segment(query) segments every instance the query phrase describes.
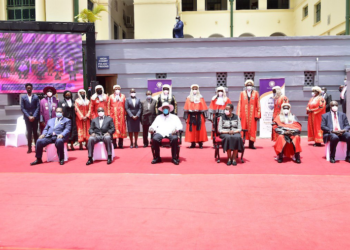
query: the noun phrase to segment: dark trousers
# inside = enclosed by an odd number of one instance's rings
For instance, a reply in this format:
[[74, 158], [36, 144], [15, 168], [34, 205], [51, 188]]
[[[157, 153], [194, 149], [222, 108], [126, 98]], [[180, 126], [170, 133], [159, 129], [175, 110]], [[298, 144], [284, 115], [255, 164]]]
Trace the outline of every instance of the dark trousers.
[[113, 155], [112, 154], [112, 137], [110, 136], [106, 136], [96, 135], [95, 137], [91, 136], [89, 138], [87, 146], [88, 148], [88, 157], [91, 158], [93, 157], [94, 148], [95, 144], [100, 142], [104, 142], [104, 144], [106, 148], [108, 155], [109, 156]]
[[[152, 145], [154, 149], [155, 153], [155, 157], [158, 158], [160, 157], [160, 150], [161, 142], [164, 137], [161, 135], [157, 133], [155, 134], [154, 135], [152, 141]], [[170, 143], [171, 148], [172, 158], [176, 158], [177, 157], [178, 145], [178, 136], [176, 135], [169, 135]]]
[[142, 125], [143, 131], [143, 143], [146, 147], [147, 146], [149, 145], [148, 134], [150, 125], [143, 125], [145, 124]]
[[43, 152], [43, 148], [52, 143], [55, 143], [55, 145], [57, 149], [57, 153], [60, 160], [63, 160], [64, 158], [64, 146], [65, 138], [59, 139], [58, 140], [57, 136], [53, 136], [51, 137], [46, 137], [42, 139], [38, 139], [36, 145], [36, 158], [41, 159], [42, 157]]
[[38, 120], [36, 119], [32, 122], [29, 121], [29, 119], [25, 119], [26, 127], [28, 135], [27, 137], [28, 141], [28, 148], [31, 148], [32, 140], [32, 135], [34, 135], [34, 140], [36, 145], [38, 138]]
[[339, 136], [335, 135], [336, 134], [331, 133], [329, 137], [330, 143], [330, 157], [334, 158], [335, 157], [336, 149], [337, 145], [339, 141], [346, 142], [347, 144], [347, 152], [346, 157], [350, 157], [350, 134], [349, 132], [345, 132], [343, 135]]

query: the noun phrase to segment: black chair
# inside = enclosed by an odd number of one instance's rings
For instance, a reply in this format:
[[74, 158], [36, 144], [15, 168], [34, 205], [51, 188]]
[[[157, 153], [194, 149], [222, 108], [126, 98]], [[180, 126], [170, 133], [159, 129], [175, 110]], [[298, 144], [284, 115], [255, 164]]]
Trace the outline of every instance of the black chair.
[[[179, 160], [180, 148], [180, 147], [182, 143], [182, 137], [183, 131], [181, 130], [177, 132], [178, 140], [178, 149], [176, 153], [176, 159]], [[171, 148], [170, 143], [170, 139], [168, 138], [163, 138], [161, 142], [161, 147], [164, 148]], [[150, 140], [151, 147], [153, 158], [154, 160], [155, 158], [155, 151], [152, 141], [153, 143], [153, 136], [156, 131], [153, 131], [151, 134], [151, 142]]]
[[[213, 134], [213, 144], [215, 151], [215, 155], [214, 157], [217, 161], [217, 163], [220, 163], [221, 159], [220, 158], [220, 146], [222, 149], [222, 139], [220, 138], [220, 134], [218, 130], [219, 120], [221, 116], [220, 115], [216, 115], [214, 118], [213, 123], [212, 136]], [[249, 131], [245, 129], [242, 129], [243, 137], [243, 145], [244, 145], [246, 137], [246, 133]], [[240, 158], [242, 163], [244, 163], [243, 157], [244, 155], [244, 146], [243, 149], [238, 152], [238, 153], [241, 153], [241, 157]], [[237, 156], [237, 158], [239, 158], [239, 154]]]

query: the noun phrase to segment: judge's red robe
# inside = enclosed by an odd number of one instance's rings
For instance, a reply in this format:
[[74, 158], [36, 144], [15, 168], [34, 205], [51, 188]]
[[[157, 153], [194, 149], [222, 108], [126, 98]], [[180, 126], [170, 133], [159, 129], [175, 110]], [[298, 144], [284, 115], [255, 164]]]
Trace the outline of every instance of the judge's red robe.
[[118, 101], [115, 100], [115, 95], [113, 94], [109, 96], [108, 103], [108, 115], [113, 118], [113, 120], [115, 127], [115, 132], [113, 135], [113, 139], [120, 138], [125, 138], [127, 137], [126, 126], [126, 122], [125, 118], [126, 114], [125, 105], [125, 101], [126, 99], [124, 94], [120, 94], [120, 100]]
[[248, 130], [247, 137], [250, 141], [256, 141], [257, 122], [254, 118], [261, 118], [261, 113], [259, 95], [257, 91], [253, 90], [251, 94], [251, 97], [249, 102], [248, 100], [248, 96], [246, 91], [242, 91], [240, 95], [240, 96], [237, 109], [237, 115], [240, 117], [241, 121], [242, 129], [246, 129]]
[[97, 111], [99, 107], [102, 107], [104, 109], [105, 115], [108, 115], [108, 96], [107, 94], [103, 94], [103, 99], [101, 102], [97, 95], [95, 92], [94, 96], [93, 94], [90, 101], [90, 112], [91, 120], [99, 116]]
[[[90, 102], [88, 99], [84, 104], [81, 99], [76, 99], [75, 102], [76, 121], [77, 128], [78, 134], [78, 142], [88, 141], [89, 137], [90, 137], [89, 133], [90, 125]], [[88, 118], [84, 121], [83, 119], [84, 117]]]
[[323, 132], [321, 128], [322, 116], [325, 112], [326, 108], [326, 104], [324, 98], [320, 96], [316, 96], [311, 98], [308, 104], [308, 108], [313, 111], [308, 114], [308, 141], [315, 141], [315, 143], [323, 143]]
[[[281, 95], [276, 101], [275, 99], [274, 105], [273, 120], [279, 115], [281, 111], [281, 107], [283, 103], [289, 103], [289, 102], [288, 98], [284, 95]], [[272, 129], [272, 133], [271, 140], [276, 141], [278, 134], [277, 135], [274, 129]]]
[[[226, 102], [222, 105], [218, 105], [216, 104], [217, 100], [217, 98], [211, 101], [209, 108], [209, 115], [208, 120], [212, 121], [213, 125], [215, 124], [214, 122], [216, 118], [216, 114], [224, 114], [225, 106], [226, 108], [227, 104], [231, 104], [232, 103], [230, 99], [229, 100], [228, 96]], [[213, 136], [213, 131], [212, 133], [212, 138]]]
[[[280, 135], [276, 133], [277, 137], [276, 142], [274, 146], [275, 151], [277, 155], [281, 153], [283, 150], [283, 154], [287, 157], [291, 157], [290, 158], [296, 154], [294, 153], [298, 153], [302, 152], [301, 146], [300, 143], [300, 137], [299, 135], [291, 136], [289, 137], [293, 140], [292, 141], [291, 143], [287, 143], [285, 139], [285, 135]], [[301, 131], [302, 126], [299, 122], [295, 121], [294, 122], [290, 124], [282, 123], [280, 119], [280, 118], [279, 114], [274, 120], [273, 130], [274, 130], [278, 127], [282, 127], [290, 129], [297, 130]]]
[[[185, 141], [188, 142], [204, 142], [208, 141], [207, 133], [205, 123], [205, 114], [208, 110], [208, 108], [204, 100], [204, 98], [200, 97], [200, 102], [198, 103], [191, 102], [190, 97], [187, 97], [185, 104], [184, 109], [185, 114], [188, 113], [188, 116], [186, 120], [186, 128]], [[190, 116], [192, 112], [201, 112], [201, 128], [198, 132], [197, 130], [197, 126], [196, 125], [192, 125], [192, 131], [190, 131]]]

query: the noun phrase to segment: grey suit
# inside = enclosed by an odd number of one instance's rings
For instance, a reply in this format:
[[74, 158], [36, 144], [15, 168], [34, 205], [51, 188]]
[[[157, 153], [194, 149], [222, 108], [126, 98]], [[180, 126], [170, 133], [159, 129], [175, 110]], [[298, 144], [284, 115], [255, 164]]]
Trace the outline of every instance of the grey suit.
[[[141, 115], [142, 107], [140, 99], [139, 99], [135, 97], [135, 107], [132, 101], [131, 97], [127, 97], [125, 103], [125, 107], [127, 114], [127, 128], [129, 133], [134, 132], [140, 132], [140, 119]], [[131, 117], [136, 116], [137, 116], [137, 119], [135, 120]]]
[[150, 125], [152, 124], [155, 119], [157, 114], [156, 114], [155, 110], [156, 100], [154, 100], [153, 98], [149, 101], [146, 100], [142, 102], [142, 114], [141, 121], [143, 129], [143, 140], [144, 146], [148, 146], [149, 143], [148, 138], [148, 133]]

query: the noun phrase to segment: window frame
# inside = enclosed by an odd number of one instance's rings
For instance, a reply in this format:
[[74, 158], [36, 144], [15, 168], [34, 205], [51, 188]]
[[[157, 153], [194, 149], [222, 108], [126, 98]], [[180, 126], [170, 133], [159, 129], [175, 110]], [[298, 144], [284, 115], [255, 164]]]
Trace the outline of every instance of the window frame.
[[[36, 21], [35, 2], [35, 0], [7, 0], [6, 3], [7, 3], [7, 7], [6, 11], [7, 15], [7, 20], [12, 21]], [[24, 19], [23, 17], [24, 11], [28, 11], [28, 18]], [[13, 12], [13, 18], [9, 19], [10, 14], [8, 13]], [[20, 18], [16, 16], [19, 11], [20, 13]], [[33, 11], [34, 9], [34, 13], [33, 15]]]
[[308, 17], [309, 15], [308, 4], [304, 6], [302, 10], [302, 19], [304, 19]]
[[[322, 8], [321, 1], [317, 2], [314, 6], [315, 23], [316, 24], [320, 23], [321, 21], [321, 16]], [[319, 5], [319, 9], [318, 11], [318, 7]], [[319, 21], [318, 19], [319, 16]]]

